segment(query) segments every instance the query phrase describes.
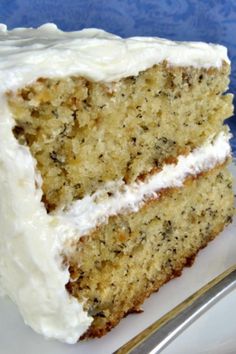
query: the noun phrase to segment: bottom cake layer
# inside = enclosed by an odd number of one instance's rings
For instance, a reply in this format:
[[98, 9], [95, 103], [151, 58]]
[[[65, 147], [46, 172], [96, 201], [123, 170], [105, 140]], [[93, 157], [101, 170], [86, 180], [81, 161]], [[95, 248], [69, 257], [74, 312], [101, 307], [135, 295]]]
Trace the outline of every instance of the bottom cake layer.
[[198, 251], [205, 246], [232, 220], [233, 210], [232, 178], [225, 166], [219, 166], [214, 169], [197, 177], [186, 180], [183, 188], [163, 190], [158, 199], [149, 201], [137, 212], [110, 217], [108, 224], [100, 226], [90, 235], [81, 238], [67, 260], [70, 265], [71, 280], [67, 285], [68, 291], [80, 301], [84, 303], [84, 308], [94, 319], [88, 331], [84, 334], [83, 338], [90, 337], [102, 336], [119, 322], [127, 313], [139, 311], [139, 307], [148, 296], [171, 278], [180, 275], [184, 266], [191, 265]]

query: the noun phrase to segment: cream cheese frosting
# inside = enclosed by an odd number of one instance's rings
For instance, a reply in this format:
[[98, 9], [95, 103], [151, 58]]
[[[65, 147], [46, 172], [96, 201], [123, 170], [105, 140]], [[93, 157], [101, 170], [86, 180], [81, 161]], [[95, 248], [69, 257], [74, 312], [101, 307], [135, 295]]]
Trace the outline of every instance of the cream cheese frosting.
[[[96, 80], [110, 82], [136, 73], [166, 59], [170, 65], [190, 65], [200, 67], [221, 66], [222, 61], [229, 62], [225, 47], [200, 43], [178, 43], [156, 38], [137, 38], [124, 39], [96, 29], [89, 29], [78, 32], [64, 33], [51, 23], [35, 29], [16, 29], [8, 32], [5, 25], [0, 25], [0, 140], [1, 144], [0, 157], [0, 287], [17, 305], [26, 323], [39, 333], [51, 338], [55, 338], [68, 343], [75, 343], [91, 324], [92, 319], [83, 309], [83, 305], [67, 293], [65, 286], [70, 276], [61, 256], [65, 244], [89, 232], [98, 224], [107, 221], [109, 216], [123, 210], [137, 210], [148, 197], [158, 197], [158, 190], [171, 186], [181, 186], [186, 177], [206, 170], [225, 160], [230, 153], [229, 135], [223, 132], [200, 148], [195, 150], [188, 156], [179, 158], [177, 165], [166, 165], [159, 174], [153, 176], [144, 183], [136, 183], [128, 187], [119, 182], [107, 185], [105, 189], [74, 203], [69, 209], [57, 211], [54, 215], [48, 215], [42, 202], [41, 178], [36, 169], [36, 163], [26, 146], [19, 145], [12, 132], [14, 124], [5, 96], [6, 91], [16, 89], [30, 83], [39, 77], [59, 77], [77, 74]], [[114, 191], [114, 197], [106, 198], [107, 189]]]
[[[128, 211], [133, 212], [137, 212], [147, 199], [153, 198], [157, 198], [160, 191], [166, 188], [182, 187], [187, 177], [194, 176], [211, 169], [218, 164], [223, 163], [231, 151], [229, 140], [232, 134], [221, 131], [217, 137], [210, 139], [200, 147], [194, 150], [186, 156], [180, 155], [176, 164], [166, 164], [160, 172], [153, 175], [143, 182], [141, 181], [128, 185], [121, 181], [108, 183], [105, 188], [96, 192], [91, 196], [87, 196], [80, 200], [75, 201], [67, 210], [57, 211], [56, 214], [62, 223], [68, 223], [77, 230], [77, 235], [84, 235], [88, 233], [99, 224], [107, 222], [109, 216]], [[113, 196], [107, 197], [108, 193]]]
[[60, 30], [53, 24], [47, 24], [35, 29], [18, 28], [8, 31], [5, 25], [0, 25], [0, 57], [1, 87], [5, 89], [15, 89], [31, 82], [40, 77], [61, 77], [67, 75], [78, 74], [97, 81], [111, 82], [132, 75], [136, 75], [141, 71], [146, 69], [165, 60], [171, 65], [202, 67], [206, 68], [213, 67], [220, 67], [223, 61], [229, 62], [226, 48], [220, 45], [210, 44], [199, 42], [176, 42], [160, 38], [136, 37], [125, 39], [98, 29], [87, 29], [76, 32], [64, 32]]
[[44, 206], [41, 202], [42, 192], [40, 186], [40, 178], [37, 174], [36, 164], [27, 147], [19, 145], [12, 133], [13, 122], [5, 99], [0, 97], [0, 139], [1, 143], [0, 154], [0, 225], [1, 229], [0, 238], [0, 287], [17, 305], [24, 319], [25, 323], [29, 325], [36, 331], [46, 336], [70, 343], [75, 343], [79, 337], [89, 326], [92, 320], [83, 310], [83, 306], [66, 292], [65, 285], [69, 279], [69, 271], [64, 265], [60, 256], [63, 248], [64, 239], [71, 236], [71, 230], [67, 230], [63, 224], [56, 225], [53, 217], [47, 214]]

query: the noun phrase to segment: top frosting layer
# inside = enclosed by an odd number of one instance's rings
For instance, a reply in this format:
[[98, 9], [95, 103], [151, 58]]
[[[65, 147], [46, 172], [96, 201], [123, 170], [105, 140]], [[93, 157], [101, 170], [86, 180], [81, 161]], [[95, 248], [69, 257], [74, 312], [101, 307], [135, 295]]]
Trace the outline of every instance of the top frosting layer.
[[226, 48], [220, 45], [208, 44], [200, 42], [176, 42], [159, 38], [135, 37], [125, 39], [98, 29], [89, 29], [73, 32], [63, 32], [53, 24], [47, 24], [35, 29], [18, 28], [8, 31], [6, 25], [0, 25], [0, 67], [1, 77], [0, 90], [15, 89], [33, 81], [39, 77], [61, 77], [67, 75], [81, 75], [97, 81], [111, 82], [132, 75], [136, 75], [141, 71], [165, 60], [171, 65], [177, 66], [212, 67], [220, 67], [223, 61], [229, 62]]

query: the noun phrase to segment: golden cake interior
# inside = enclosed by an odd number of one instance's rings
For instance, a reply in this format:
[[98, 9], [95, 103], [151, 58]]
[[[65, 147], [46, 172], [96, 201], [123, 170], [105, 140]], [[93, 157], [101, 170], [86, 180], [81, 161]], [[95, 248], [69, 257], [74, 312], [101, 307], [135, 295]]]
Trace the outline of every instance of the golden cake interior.
[[[57, 208], [70, 206], [72, 202], [97, 191], [108, 182], [122, 180], [128, 184], [160, 170], [165, 163], [175, 163], [180, 154], [187, 154], [204, 143], [211, 136], [223, 131], [223, 121], [232, 115], [232, 95], [224, 93], [228, 87], [230, 66], [224, 62], [220, 69], [213, 68], [171, 67], [164, 62], [140, 73], [137, 77], [129, 77], [113, 83], [102, 83], [75, 76], [59, 79], [41, 78], [32, 84], [15, 92], [8, 92], [7, 97], [15, 123], [14, 134], [20, 143], [28, 146], [37, 163], [37, 167], [42, 177], [43, 201], [49, 213]], [[160, 190], [158, 198], [149, 201], [137, 212], [126, 212], [109, 218], [107, 223], [99, 226], [88, 235], [84, 235], [64, 252], [63, 256], [71, 274], [71, 281], [66, 285], [69, 292], [84, 304], [84, 309], [95, 319], [84, 337], [101, 336], [118, 323], [127, 313], [138, 310], [145, 298], [167, 281], [180, 273], [183, 267], [191, 263], [198, 251], [212, 239], [232, 220], [233, 212], [232, 180], [225, 163], [197, 176], [187, 179], [182, 188]]]
[[84, 307], [94, 319], [92, 325], [84, 337], [91, 336], [100, 336], [104, 334], [120, 321], [127, 313], [134, 311], [143, 303], [144, 299], [168, 280], [180, 274], [183, 267], [191, 263], [199, 249], [204, 247], [232, 220], [233, 210], [232, 177], [225, 167], [219, 166], [209, 172], [192, 179], [186, 180], [184, 188], [172, 189], [164, 192], [159, 199], [153, 200], [148, 203], [136, 213], [129, 213], [110, 217], [108, 224], [100, 226], [91, 234], [81, 238], [74, 246], [73, 254], [67, 256], [72, 279], [67, 286], [68, 290], [81, 301], [85, 301]]
[[93, 82], [81, 77], [71, 77], [60, 79], [41, 79], [15, 93], [9, 91], [8, 99], [16, 124], [14, 133], [21, 143], [28, 145], [37, 162], [37, 166], [43, 178], [44, 201], [49, 211], [92, 193], [101, 188], [106, 182], [123, 179], [127, 183], [131, 183], [154, 169], [160, 168], [166, 162], [174, 161], [179, 154], [187, 153], [204, 142], [210, 135], [218, 133], [222, 128], [222, 122], [232, 114], [232, 95], [224, 94], [228, 86], [229, 65], [224, 62], [220, 69], [212, 68], [170, 67], [164, 62], [140, 73], [137, 77], [128, 77], [117, 82], [107, 83]]

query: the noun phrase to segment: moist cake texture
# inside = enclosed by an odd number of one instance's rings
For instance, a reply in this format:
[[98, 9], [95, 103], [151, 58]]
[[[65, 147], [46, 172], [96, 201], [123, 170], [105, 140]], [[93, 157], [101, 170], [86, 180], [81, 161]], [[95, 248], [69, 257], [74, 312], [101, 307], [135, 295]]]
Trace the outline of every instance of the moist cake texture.
[[0, 185], [0, 288], [17, 304], [26, 323], [43, 335], [73, 344], [80, 338], [99, 337], [105, 334], [127, 314], [138, 311], [145, 298], [173, 277], [180, 275], [183, 267], [192, 263], [199, 250], [204, 247], [230, 223], [234, 214], [232, 184], [232, 177], [226, 168], [230, 160], [229, 130], [222, 122], [232, 115], [232, 95], [227, 93], [230, 69], [226, 48], [214, 44], [175, 42], [157, 38], [136, 37], [125, 39], [94, 29], [66, 33], [49, 24], [36, 29], [16, 29], [8, 32], [5, 25], [0, 25]]
[[15, 135], [21, 142], [27, 144], [36, 160], [43, 180], [44, 201], [48, 210], [63, 206], [94, 192], [110, 181], [123, 179], [127, 183], [131, 183], [154, 169], [160, 169], [165, 162], [174, 162], [179, 154], [186, 154], [202, 144], [212, 135], [221, 132], [223, 121], [232, 114], [232, 95], [223, 95], [228, 86], [229, 65], [224, 63], [220, 70], [214, 69], [168, 67], [166, 62], [141, 72], [137, 77], [132, 76], [113, 83], [92, 82], [80, 77], [69, 77], [63, 80], [47, 79], [40, 79], [31, 86], [26, 87], [14, 94], [9, 93], [9, 103], [16, 122]]
[[216, 167], [213, 171], [202, 175], [194, 180], [186, 180], [184, 188], [171, 189], [163, 193], [159, 199], [150, 201], [136, 213], [129, 213], [111, 217], [108, 223], [102, 226], [89, 235], [80, 239], [75, 245], [75, 251], [67, 258], [70, 265], [71, 279], [67, 286], [68, 290], [82, 302], [86, 298], [85, 308], [94, 319], [92, 325], [83, 337], [101, 336], [117, 324], [127, 313], [138, 310], [144, 299], [168, 280], [181, 274], [183, 266], [191, 264], [198, 250], [202, 248], [222, 230], [224, 226], [232, 221], [233, 208], [232, 179], [226, 168]]

